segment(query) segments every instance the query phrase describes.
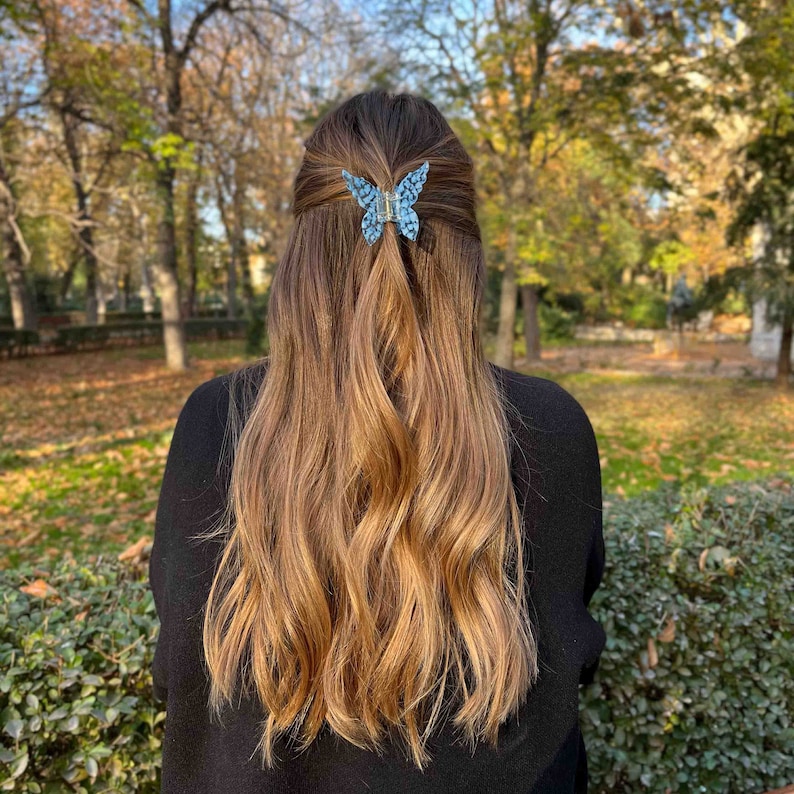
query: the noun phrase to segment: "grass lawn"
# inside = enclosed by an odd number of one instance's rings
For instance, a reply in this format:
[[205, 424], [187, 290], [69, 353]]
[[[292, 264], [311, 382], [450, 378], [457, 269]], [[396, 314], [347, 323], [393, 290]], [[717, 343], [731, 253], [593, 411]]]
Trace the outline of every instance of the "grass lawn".
[[[0, 541], [8, 552], [0, 557], [0, 568], [44, 556], [113, 554], [153, 530], [155, 509], [170, 438], [179, 410], [192, 389], [212, 376], [227, 372], [244, 362], [242, 341], [190, 343], [194, 368], [177, 376], [164, 369], [160, 346], [9, 361], [0, 364]], [[605, 492], [621, 497], [654, 488], [663, 480], [714, 482], [751, 479], [779, 471], [794, 471], [794, 395], [777, 392], [768, 382], [587, 374], [554, 375], [538, 370], [531, 373], [557, 380], [584, 405], [598, 436]]]

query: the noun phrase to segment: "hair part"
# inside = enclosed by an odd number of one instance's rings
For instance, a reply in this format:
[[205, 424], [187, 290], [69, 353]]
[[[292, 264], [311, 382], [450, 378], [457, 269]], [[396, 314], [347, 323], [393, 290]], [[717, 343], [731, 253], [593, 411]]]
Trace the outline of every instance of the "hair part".
[[[473, 162], [437, 108], [421, 97], [378, 90], [354, 96], [324, 116], [311, 134], [294, 186], [294, 224], [271, 286], [268, 314], [270, 353], [260, 388], [251, 365], [233, 373], [225, 449], [229, 452], [230, 480], [225, 512], [212, 530], [194, 537], [221, 539], [224, 544], [207, 602], [203, 628], [204, 658], [210, 681], [209, 708], [218, 719], [237, 689], [260, 700], [266, 714], [258, 747], [265, 766], [274, 766], [274, 741], [287, 733], [305, 750], [325, 725], [354, 745], [380, 753], [388, 732], [402, 738], [413, 763], [421, 770], [432, 760], [425, 747], [434, 729], [455, 702], [454, 725], [471, 746], [484, 739], [496, 747], [499, 726], [519, 708], [538, 676], [537, 644], [530, 620], [520, 513], [511, 477], [512, 434], [505, 401], [481, 347], [478, 323], [486, 270], [476, 213]], [[387, 191], [426, 159], [429, 175], [414, 207], [420, 219], [419, 238], [411, 243], [388, 221], [379, 240], [368, 247], [361, 231], [362, 211], [344, 184], [342, 167]]]

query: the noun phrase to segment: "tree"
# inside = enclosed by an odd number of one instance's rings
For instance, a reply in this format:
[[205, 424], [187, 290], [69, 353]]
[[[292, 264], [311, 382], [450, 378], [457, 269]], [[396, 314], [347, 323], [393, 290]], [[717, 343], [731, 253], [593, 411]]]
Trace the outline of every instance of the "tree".
[[246, 316], [256, 310], [249, 261], [250, 250], [265, 256], [272, 265], [285, 242], [292, 217], [287, 198], [303, 152], [301, 143], [325, 107], [354, 92], [368, 88], [387, 63], [371, 61], [370, 46], [390, 58], [388, 42], [379, 42], [376, 32], [365, 28], [366, 21], [352, 15], [341, 25], [305, 19], [312, 33], [291, 28], [289, 19], [274, 18], [268, 30], [268, 38], [282, 45], [263, 47], [243, 31], [230, 28], [212, 29], [186, 77], [189, 127], [187, 134], [197, 145], [208, 184], [207, 194], [212, 194], [226, 237], [228, 311], [232, 317], [239, 279]]
[[741, 248], [750, 236], [760, 243], [745, 264], [729, 271], [729, 280], [744, 284], [751, 300], [762, 298], [766, 305], [767, 322], [781, 324], [781, 341], [778, 358], [776, 382], [780, 387], [787, 388], [791, 371], [792, 319], [794, 312], [794, 160], [794, 75], [791, 69], [791, 53], [794, 49], [794, 0], [732, 0], [726, 16], [734, 22], [728, 36], [731, 45], [722, 55], [709, 61], [710, 73], [723, 90], [715, 93], [715, 104], [728, 117], [740, 115], [747, 120], [748, 140], [735, 149], [736, 164], [727, 177], [721, 194], [733, 205], [733, 216], [726, 230], [727, 242]]
[[[149, 14], [143, 0], [126, 0], [149, 30], [157, 33], [159, 68], [153, 76], [160, 102], [151, 107], [151, 118], [160, 132], [145, 150], [156, 163], [156, 189], [160, 206], [158, 225], [158, 281], [161, 295], [167, 365], [178, 370], [188, 366], [181, 313], [180, 285], [177, 273], [175, 186], [180, 167], [192, 167], [192, 146], [184, 99], [185, 75], [207, 39], [209, 31], [236, 26], [246, 39], [266, 51], [279, 49], [295, 35], [301, 35], [329, 60], [333, 51], [325, 39], [326, 31], [337, 29], [341, 13], [332, 0], [322, 4], [296, 0], [286, 3], [276, 3], [269, 0], [209, 0], [189, 13], [181, 6], [180, 28], [185, 30], [181, 43], [177, 41], [173, 17], [171, 0], [157, 0], [157, 14]], [[237, 218], [232, 220], [237, 259], [243, 258], [244, 194], [239, 192]], [[275, 20], [282, 26], [277, 39], [270, 22]], [[327, 70], [326, 81], [339, 72], [335, 66]], [[243, 63], [237, 67], [250, 79]], [[222, 17], [224, 24], [211, 25]]]
[[231, 0], [212, 0], [195, 12], [187, 27], [187, 33], [181, 45], [175, 39], [171, 0], [158, 0], [156, 17], [151, 17], [140, 0], [130, 0], [131, 5], [154, 27], [159, 36], [162, 67], [159, 74], [161, 94], [165, 104], [163, 135], [158, 140], [159, 156], [156, 173], [156, 185], [160, 208], [157, 232], [157, 246], [158, 258], [157, 279], [161, 297], [166, 361], [169, 368], [182, 371], [188, 367], [186, 340], [181, 311], [180, 283], [178, 278], [175, 209], [174, 195], [178, 160], [185, 143], [182, 133], [182, 79], [186, 64], [192, 53], [202, 29], [212, 17], [222, 12], [231, 12]]
[[[693, 29], [705, 22], [688, 11], [690, 4], [682, 1], [680, 13], [672, 13], [668, 2], [649, 0], [641, 4], [577, 0], [499, 0], [456, 3], [408, 0], [397, 9], [390, 7], [396, 34], [407, 41], [405, 50], [419, 54], [408, 66], [417, 83], [443, 92], [449, 109], [474, 127], [485, 166], [481, 189], [498, 205], [499, 227], [494, 247], [501, 252], [503, 270], [495, 362], [512, 367], [517, 288], [526, 283], [527, 323], [536, 326], [536, 292], [540, 281], [520, 264], [520, 224], [542, 200], [538, 177], [571, 141], [585, 139], [615, 166], [640, 160], [641, 151], [657, 142], [655, 119], [672, 120], [696, 90], [681, 79], [691, 42], [683, 30], [686, 9], [686, 25]], [[649, 169], [648, 181], [657, 176]]]
[[735, 203], [735, 215], [727, 230], [727, 241], [733, 245], [742, 245], [753, 232], [760, 230], [762, 239], [758, 258], [753, 257], [740, 275], [752, 298], [764, 298], [767, 322], [781, 325], [781, 338], [777, 364], [776, 383], [784, 389], [788, 386], [791, 372], [792, 328], [794, 321], [794, 119], [777, 116], [768, 128], [742, 149], [743, 159], [728, 186], [728, 194]]
[[186, 32], [181, 42], [177, 42], [171, 0], [158, 0], [156, 14], [150, 14], [142, 0], [128, 0], [150, 31], [156, 33], [158, 44], [157, 51], [160, 67], [152, 76], [157, 83], [157, 95], [162, 100], [153, 109], [152, 119], [160, 127], [160, 134], [147, 152], [156, 162], [155, 184], [160, 208], [157, 230], [158, 269], [157, 276], [161, 299], [167, 367], [180, 371], [188, 366], [184, 327], [181, 311], [181, 293], [177, 265], [177, 247], [175, 197], [175, 186], [180, 163], [190, 163], [190, 144], [186, 137], [183, 101], [183, 79], [188, 64], [199, 45], [201, 36], [212, 20], [222, 16], [229, 20], [237, 17], [256, 40], [268, 41], [261, 31], [267, 26], [263, 24], [267, 16], [286, 17], [297, 27], [305, 27], [298, 16], [284, 11], [281, 5], [264, 2], [239, 3], [234, 0], [208, 0], [184, 19]]
[[[94, 234], [95, 220], [91, 207], [93, 190], [99, 184], [112, 160], [120, 155], [120, 141], [112, 132], [92, 124], [92, 92], [89, 64], [96, 53], [96, 46], [90, 43], [92, 38], [109, 39], [108, 23], [102, 14], [98, 14], [90, 2], [74, 2], [67, 8], [50, 0], [37, 0], [31, 4], [41, 36], [41, 60], [47, 83], [47, 106], [56, 116], [60, 129], [60, 148], [74, 190], [76, 207], [68, 221], [78, 243], [78, 253], [84, 264], [85, 278], [85, 323], [97, 324], [98, 304], [97, 295], [98, 260]], [[74, 269], [70, 267], [67, 273], [70, 282]]]
[[0, 68], [0, 251], [3, 255], [4, 269], [15, 328], [33, 330], [38, 326], [34, 299], [27, 281], [26, 272], [30, 254], [20, 222], [20, 209], [17, 195], [18, 189], [15, 164], [21, 148], [22, 117], [26, 111], [39, 105], [44, 93], [36, 81], [36, 60], [30, 49], [24, 46], [25, 28], [29, 21], [25, 9], [18, 9], [12, 4], [1, 3], [0, 8], [0, 41], [11, 41], [18, 57], [3, 62]]
[[615, 289], [625, 273], [637, 271], [643, 259], [647, 234], [646, 197], [638, 183], [638, 172], [634, 164], [619, 164], [605, 159], [599, 151], [585, 139], [572, 142], [536, 176], [539, 201], [519, 220], [517, 261], [521, 274], [521, 292], [528, 352], [534, 343], [539, 354], [540, 344], [537, 330], [531, 328], [530, 323], [536, 312], [528, 313], [526, 304], [542, 289], [544, 300], [555, 300], [561, 295], [576, 295], [581, 302], [583, 311], [590, 316], [608, 314], [615, 303]]

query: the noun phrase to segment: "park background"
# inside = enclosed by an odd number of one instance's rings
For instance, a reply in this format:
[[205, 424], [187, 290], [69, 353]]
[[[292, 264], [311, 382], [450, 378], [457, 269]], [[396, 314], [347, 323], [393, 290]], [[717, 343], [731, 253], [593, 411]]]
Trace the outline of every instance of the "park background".
[[0, 0], [0, 543], [0, 791], [158, 792], [164, 706], [152, 699], [150, 667], [158, 625], [145, 578], [158, 492], [176, 416], [193, 387], [267, 353], [267, 290], [291, 225], [289, 194], [306, 135], [325, 111], [347, 96], [376, 86], [424, 94], [441, 108], [475, 160], [488, 278], [481, 330], [488, 357], [502, 366], [559, 381], [584, 405], [595, 429], [601, 457], [607, 568], [590, 608], [609, 637], [594, 683], [582, 689], [581, 709], [593, 792], [763, 792], [794, 784], [794, 674], [793, 663], [794, 397], [790, 386], [794, 286], [794, 4], [789, 0], [557, 0], [372, 3], [247, 0]]

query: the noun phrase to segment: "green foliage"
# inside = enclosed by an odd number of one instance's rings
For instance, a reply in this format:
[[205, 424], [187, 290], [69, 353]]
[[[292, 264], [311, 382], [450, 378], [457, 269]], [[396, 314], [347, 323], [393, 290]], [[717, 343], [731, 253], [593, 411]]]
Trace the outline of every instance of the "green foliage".
[[151, 144], [151, 151], [156, 161], [161, 165], [167, 164], [176, 168], [190, 170], [195, 170], [195, 165], [193, 157], [194, 144], [181, 136], [170, 132], [156, 138]]
[[538, 320], [541, 332], [541, 339], [545, 341], [574, 339], [574, 327], [578, 320], [578, 316], [558, 306], [539, 302], [538, 307]]
[[662, 329], [666, 327], [667, 301], [662, 293], [648, 285], [633, 283], [634, 284], [621, 285], [615, 289], [615, 295], [619, 309], [619, 316], [628, 327]]
[[752, 313], [752, 307], [747, 298], [746, 290], [743, 286], [743, 268], [729, 268], [724, 274], [712, 274], [703, 284], [696, 297], [696, 302], [702, 310], [711, 309], [718, 314], [738, 315]]
[[687, 266], [695, 262], [695, 255], [691, 248], [680, 241], [671, 239], [660, 242], [653, 250], [648, 264], [651, 269], [676, 276]]
[[577, 292], [573, 292], [567, 293], [555, 291], [554, 300], [555, 304], [562, 309], [577, 316], [577, 322], [582, 321], [585, 306], [582, 294]]
[[[750, 34], [741, 39], [736, 49], [737, 59], [729, 68], [727, 84], [736, 85], [733, 75], [737, 67], [741, 70], [743, 90], [735, 91], [731, 86], [729, 107], [737, 106], [748, 121], [754, 136], [736, 152], [738, 161], [726, 182], [724, 192], [733, 206], [733, 216], [726, 230], [726, 241], [749, 254], [746, 267], [739, 269], [749, 302], [763, 297], [766, 305], [765, 322], [782, 325], [778, 363], [778, 382], [783, 385], [788, 379], [791, 330], [794, 319], [794, 244], [791, 237], [794, 223], [794, 172], [791, 159], [794, 154], [794, 81], [790, 65], [794, 34], [794, 2], [787, 0], [773, 4], [734, 0], [737, 18], [741, 19]], [[747, 242], [754, 232], [760, 232], [752, 251], [747, 250]], [[727, 65], [714, 61], [718, 69], [725, 70]]]
[[[726, 241], [731, 245], [742, 247], [756, 228], [763, 228], [763, 243], [745, 269], [744, 280], [752, 298], [763, 297], [767, 304], [767, 322], [780, 324], [786, 316], [794, 315], [794, 243], [792, 239], [794, 224], [794, 169], [792, 165], [794, 154], [794, 119], [789, 119], [785, 125], [782, 120], [760, 134], [741, 150], [742, 161], [728, 182], [727, 193], [734, 206], [734, 215], [726, 231]], [[790, 127], [781, 132], [778, 127]]]
[[27, 355], [30, 347], [38, 344], [40, 340], [38, 331], [0, 328], [0, 354], [4, 353], [9, 356], [20, 355]]
[[[0, 725], [0, 777], [2, 790], [35, 793], [73, 791], [159, 792], [160, 755], [164, 709], [153, 700], [150, 669], [158, 625], [151, 595], [139, 569], [110, 560], [83, 567], [72, 560], [58, 562], [50, 572], [27, 566], [0, 573]], [[18, 590], [43, 575], [58, 596], [42, 598]]]
[[256, 299], [247, 318], [246, 333], [246, 343], [245, 350], [246, 356], [253, 357], [265, 355], [269, 352], [269, 343], [266, 330], [267, 310], [269, 292], [264, 297]]
[[670, 485], [631, 501], [613, 503], [605, 520], [606, 566], [603, 583], [590, 604], [591, 613], [604, 625], [608, 640], [593, 684], [583, 690], [582, 720], [594, 792], [759, 792], [789, 784], [794, 763], [794, 639], [791, 619], [794, 597], [790, 584], [794, 576], [794, 480], [790, 476], [752, 485], [677, 489]]
[[41, 273], [35, 273], [32, 278], [35, 303], [37, 315], [56, 311], [57, 307], [57, 295], [59, 287], [59, 278]]
[[730, 289], [718, 304], [718, 307], [721, 313], [731, 315], [739, 315], [751, 313], [751, 308], [749, 305], [745, 294], [735, 289]]

